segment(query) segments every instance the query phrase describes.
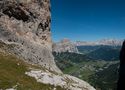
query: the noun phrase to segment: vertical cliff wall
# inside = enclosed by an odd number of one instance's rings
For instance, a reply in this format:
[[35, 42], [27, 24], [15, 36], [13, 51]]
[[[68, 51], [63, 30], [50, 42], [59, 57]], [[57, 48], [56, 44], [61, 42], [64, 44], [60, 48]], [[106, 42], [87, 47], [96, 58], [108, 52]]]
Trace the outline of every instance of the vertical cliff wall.
[[24, 59], [28, 62], [35, 64], [38, 64], [46, 67], [50, 69], [59, 72], [61, 71], [56, 67], [54, 60], [54, 59], [51, 53], [52, 49], [52, 45], [50, 27], [51, 18], [50, 11], [50, 0], [1, 0], [0, 3], [0, 41], [6, 43], [4, 44], [13, 45], [13, 47], [9, 47], [7, 50], [11, 53], [12, 53]]

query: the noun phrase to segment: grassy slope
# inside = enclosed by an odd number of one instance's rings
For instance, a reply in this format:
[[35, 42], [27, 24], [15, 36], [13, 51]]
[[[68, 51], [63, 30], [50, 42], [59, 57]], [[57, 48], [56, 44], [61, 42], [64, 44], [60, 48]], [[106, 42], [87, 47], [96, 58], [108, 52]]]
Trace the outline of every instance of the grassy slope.
[[79, 52], [80, 52], [86, 55], [90, 58], [96, 60], [108, 60], [106, 61], [111, 60], [109, 61], [114, 60], [118, 60], [119, 58], [119, 54], [121, 47], [122, 46], [111, 46], [103, 45], [105, 46], [101, 45], [97, 45], [99, 46], [78, 46], [78, 48]]
[[[4, 89], [15, 87], [13, 86], [17, 85], [17, 90], [51, 90], [55, 87], [51, 85], [47, 85], [45, 84], [39, 83], [33, 78], [26, 75], [25, 74], [26, 70], [27, 72], [29, 67], [33, 67], [36, 68], [36, 66], [33, 66], [23, 62], [23, 61], [18, 59], [15, 57], [14, 56], [1, 53], [0, 54], [0, 89], [6, 90]], [[65, 90], [61, 88], [61, 87], [57, 87], [56, 86], [57, 90]]]
[[[116, 90], [117, 83], [118, 79], [118, 69], [119, 63], [111, 65], [110, 66], [102, 71], [96, 73], [95, 76], [92, 76], [91, 79], [92, 84], [91, 82], [92, 85], [95, 84], [94, 86], [95, 86], [101, 89], [102, 90], [107, 90], [108, 87], [108, 90]], [[94, 77], [96, 78], [93, 78]]]
[[104, 65], [108, 64], [104, 61], [83, 61], [82, 63], [78, 64], [75, 65], [69, 68], [64, 69], [64, 73], [67, 73], [75, 76], [80, 78], [81, 79], [86, 80], [84, 81], [89, 81], [89, 77], [94, 74], [95, 74], [95, 70], [99, 70], [97, 69], [104, 67]]

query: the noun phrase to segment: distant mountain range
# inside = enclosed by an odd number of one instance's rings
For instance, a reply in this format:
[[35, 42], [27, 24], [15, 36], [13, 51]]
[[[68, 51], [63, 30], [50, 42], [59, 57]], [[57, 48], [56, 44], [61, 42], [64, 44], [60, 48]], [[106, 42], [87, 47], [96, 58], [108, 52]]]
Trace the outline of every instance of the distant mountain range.
[[[86, 41], [79, 41], [73, 42], [68, 39], [62, 39], [61, 41], [54, 43], [53, 44], [53, 52], [65, 52], [80, 53], [85, 54], [86, 53], [90, 53], [92, 51], [97, 50], [96, 52], [98, 52], [98, 50], [100, 47], [104, 49], [106, 48], [106, 50], [108, 49], [105, 47], [109, 47], [108, 48], [109, 49], [114, 48], [112, 49], [119, 48], [119, 50], [123, 42], [123, 40], [109, 39], [104, 39], [93, 42], [95, 41], [92, 42]], [[111, 49], [110, 51], [112, 51]]]
[[123, 40], [111, 39], [101, 39], [103, 40], [93, 41], [77, 41], [73, 43], [77, 46], [90, 46], [103, 45], [116, 46], [121, 46], [123, 42]]

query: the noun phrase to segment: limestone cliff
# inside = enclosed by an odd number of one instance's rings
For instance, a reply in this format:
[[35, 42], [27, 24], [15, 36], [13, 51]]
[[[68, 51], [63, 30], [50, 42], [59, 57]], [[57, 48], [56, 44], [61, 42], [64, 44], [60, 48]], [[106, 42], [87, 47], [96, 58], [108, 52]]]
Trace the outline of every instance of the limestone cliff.
[[0, 3], [0, 40], [3, 42], [7, 44], [11, 44], [15, 45], [14, 48], [10, 48], [10, 52], [15, 54], [24, 59], [28, 62], [41, 65], [51, 69], [55, 71], [59, 71], [55, 64], [54, 59], [51, 53], [51, 48], [52, 44], [51, 40], [50, 23], [51, 19], [50, 18], [50, 1], [48, 0], [1, 0]]

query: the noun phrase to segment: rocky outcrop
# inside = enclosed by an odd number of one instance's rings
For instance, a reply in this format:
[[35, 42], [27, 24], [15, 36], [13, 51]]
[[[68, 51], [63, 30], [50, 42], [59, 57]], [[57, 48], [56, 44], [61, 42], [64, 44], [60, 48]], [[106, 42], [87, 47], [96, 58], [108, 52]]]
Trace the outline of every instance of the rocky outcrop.
[[17, 55], [17, 56], [22, 58], [26, 61], [33, 64], [38, 64], [46, 67], [58, 72], [60, 72], [60, 71], [56, 66], [54, 60], [54, 59], [51, 53], [52, 49], [52, 45], [50, 27], [50, 20], [51, 22], [50, 15], [50, 1], [48, 0], [1, 0], [0, 3], [0, 40], [5, 43], [11, 45], [11, 44], [16, 45], [12, 48], [10, 48], [9, 52], [10, 52]]
[[64, 39], [59, 42], [53, 44], [53, 52], [58, 52], [56, 53], [65, 52], [78, 53], [79, 53], [77, 47], [68, 39]]
[[41, 70], [31, 70], [30, 72], [26, 72], [26, 74], [32, 77], [36, 78], [37, 82], [40, 82], [46, 84], [54, 85], [55, 87], [58, 86], [59, 86], [65, 89], [66, 90], [96, 90], [94, 88], [84, 81], [81, 80], [75, 77], [68, 75], [64, 74], [66, 75], [62, 74], [57, 74], [59, 75], [51, 73], [47, 71], [43, 73]]

